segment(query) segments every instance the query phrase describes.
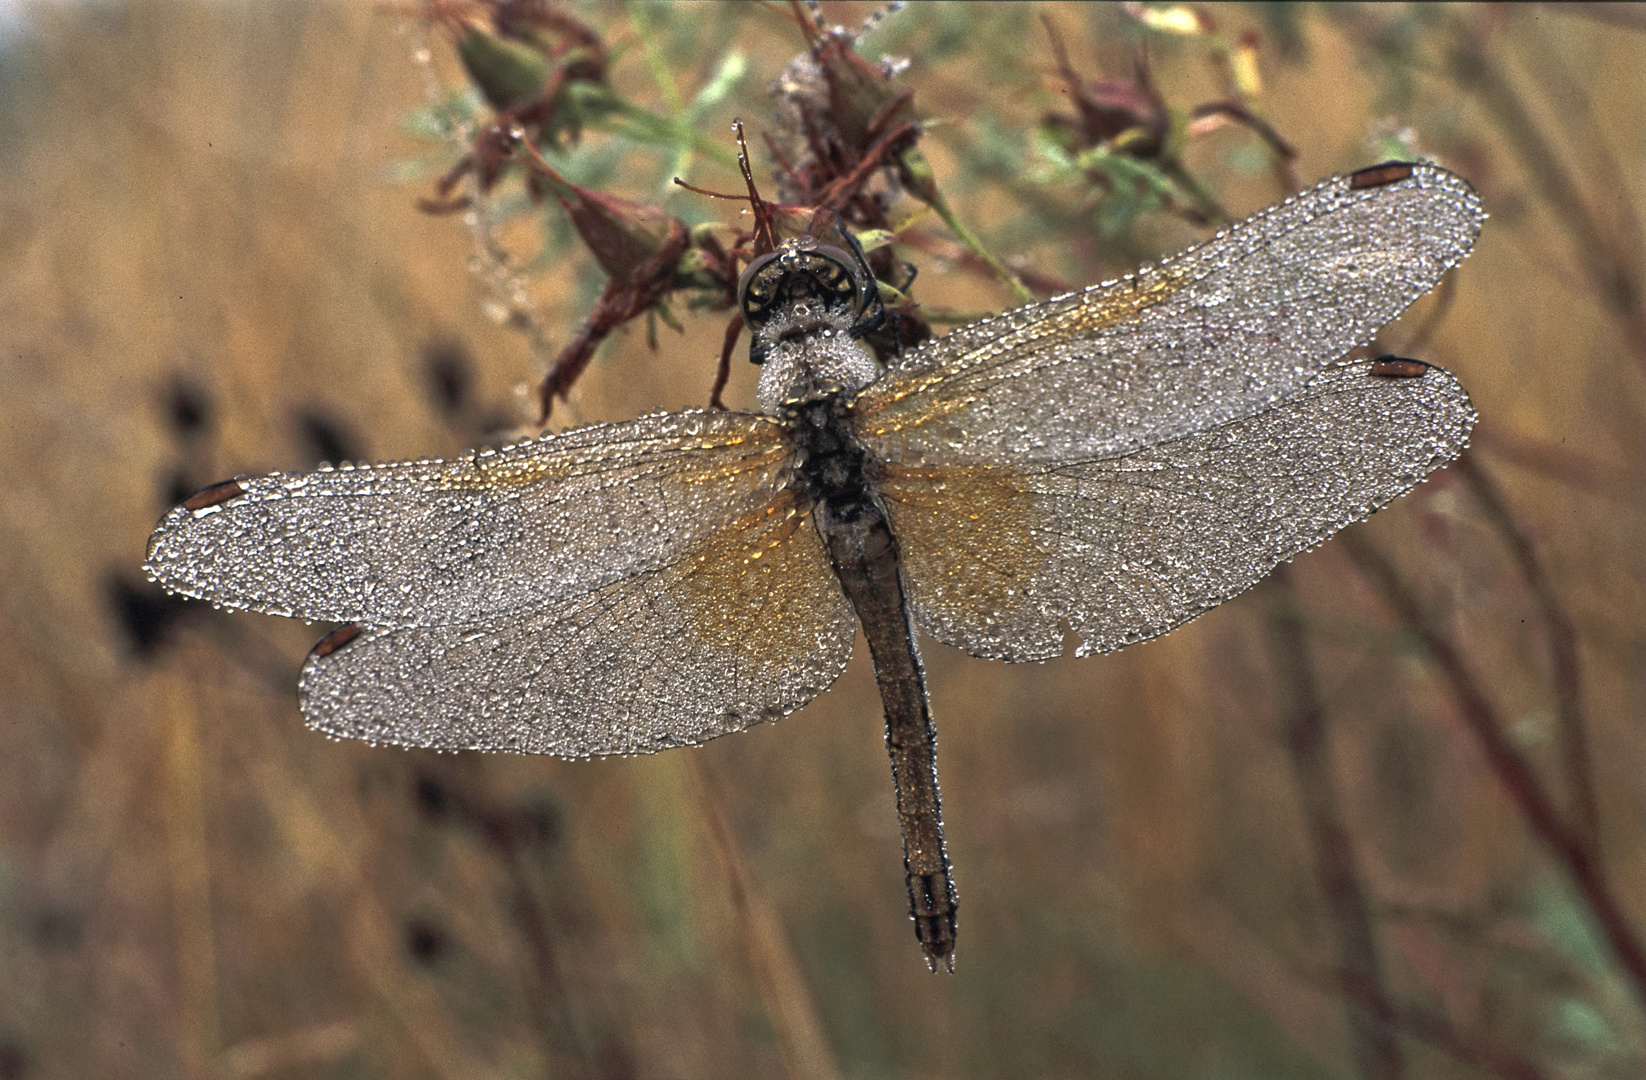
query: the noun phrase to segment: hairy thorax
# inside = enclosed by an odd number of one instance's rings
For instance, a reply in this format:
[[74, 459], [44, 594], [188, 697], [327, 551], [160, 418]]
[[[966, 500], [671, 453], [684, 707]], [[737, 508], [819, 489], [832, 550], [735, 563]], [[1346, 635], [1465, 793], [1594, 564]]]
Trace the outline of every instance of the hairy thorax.
[[768, 414], [779, 415], [786, 404], [832, 394], [849, 398], [882, 374], [881, 365], [865, 347], [850, 334], [854, 316], [850, 310], [813, 303], [798, 303], [764, 323], [755, 333], [755, 348], [764, 347], [765, 357], [756, 392], [761, 408]]

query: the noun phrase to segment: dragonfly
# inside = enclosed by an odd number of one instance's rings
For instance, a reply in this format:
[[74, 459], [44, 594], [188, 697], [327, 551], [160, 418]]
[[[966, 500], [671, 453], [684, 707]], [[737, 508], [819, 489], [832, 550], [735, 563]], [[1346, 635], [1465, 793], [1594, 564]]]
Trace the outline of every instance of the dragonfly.
[[1402, 358], [1358, 359], [1377, 333], [1471, 252], [1486, 214], [1468, 182], [1433, 164], [1392, 162], [1328, 179], [1184, 251], [1125, 277], [968, 324], [882, 364], [861, 340], [885, 314], [863, 256], [807, 235], [786, 241], [747, 267], [739, 298], [760, 367], [756, 411], [680, 411], [585, 427], [455, 457], [236, 478], [204, 489], [164, 515], [149, 541], [145, 570], [166, 589], [226, 608], [343, 624], [316, 644], [299, 675], [299, 708], [312, 729], [377, 744], [592, 757], [687, 747], [789, 715], [820, 695], [844, 671], [861, 627], [882, 699], [913, 924], [929, 968], [953, 971], [959, 902], [943, 836], [934, 729], [916, 631], [975, 656], [1015, 663], [1106, 652], [1165, 633], [1249, 588], [1274, 568], [1408, 491], [1464, 451], [1476, 414], [1458, 380], [1441, 368]]

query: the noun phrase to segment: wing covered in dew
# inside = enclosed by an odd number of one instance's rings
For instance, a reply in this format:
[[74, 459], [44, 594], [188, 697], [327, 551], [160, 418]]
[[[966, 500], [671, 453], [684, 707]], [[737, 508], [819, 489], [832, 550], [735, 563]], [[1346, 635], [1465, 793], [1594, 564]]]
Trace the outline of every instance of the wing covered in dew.
[[863, 391], [857, 399], [858, 434], [884, 460], [912, 463], [983, 464], [1004, 460], [1063, 463], [1124, 454], [1238, 419], [1294, 397], [1327, 365], [1370, 341], [1375, 332], [1428, 290], [1471, 250], [1486, 215], [1468, 182], [1433, 165], [1393, 163], [1324, 182], [1219, 234], [1214, 239], [1123, 279], [996, 316], [927, 343]]
[[727, 411], [651, 415], [629, 422], [588, 427], [497, 450], [480, 450], [456, 459], [341, 468], [240, 479], [207, 489], [166, 514], [151, 536], [145, 568], [153, 579], [174, 591], [228, 607], [319, 620], [389, 626], [469, 625], [495, 616], [533, 611], [667, 565], [717, 531], [772, 502], [789, 452], [780, 429], [767, 418]]
[[935, 638], [979, 656], [1012, 661], [1044, 659], [1061, 653], [1064, 624], [1080, 637], [1076, 654], [1109, 651], [1165, 632], [1248, 588], [1281, 562], [1317, 544], [1408, 490], [1463, 451], [1475, 414], [1465, 393], [1449, 373], [1412, 361], [1377, 361], [1327, 368], [1291, 400], [1261, 412], [1120, 454], [1076, 462], [1036, 464], [888, 464], [881, 491], [900, 545], [913, 615]]
[[855, 620], [810, 517], [810, 510], [785, 489], [771, 502], [674, 551], [669, 561], [521, 614], [467, 624], [406, 626], [376, 631], [346, 627], [321, 641], [303, 668], [300, 703], [309, 725], [328, 734], [413, 746], [542, 752], [571, 757], [652, 751], [696, 743], [791, 713], [828, 687], [844, 668], [852, 648]]

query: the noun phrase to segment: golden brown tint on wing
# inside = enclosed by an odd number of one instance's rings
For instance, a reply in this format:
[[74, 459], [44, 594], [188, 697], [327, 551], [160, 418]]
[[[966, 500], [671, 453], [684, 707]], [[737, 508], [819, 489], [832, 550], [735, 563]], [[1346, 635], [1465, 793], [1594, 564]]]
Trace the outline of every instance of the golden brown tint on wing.
[[[988, 657], [996, 654], [978, 646], [1001, 635], [1035, 638], [1034, 657], [1056, 655], [1060, 639], [1054, 618], [1048, 642], [1028, 629], [1044, 622], [1029, 589], [1048, 571], [1051, 554], [1036, 529], [1049, 519], [1027, 476], [1011, 466], [923, 466], [888, 464], [879, 489], [898, 540], [904, 577], [919, 622], [939, 639]], [[944, 636], [923, 610], [969, 612], [969, 627], [964, 634]]]
[[1028, 661], [1058, 654], [1066, 626], [1082, 638], [1078, 652], [1105, 651], [1164, 632], [1251, 585], [1277, 564], [1394, 498], [1461, 451], [1474, 416], [1465, 394], [1439, 370], [1408, 380], [1378, 379], [1367, 365], [1331, 367], [1429, 289], [1471, 249], [1485, 215], [1466, 181], [1434, 165], [1404, 165], [1375, 186], [1339, 176], [1230, 228], [1206, 243], [1124, 279], [975, 323], [920, 348], [858, 396], [853, 424], [884, 464], [882, 491], [900, 544], [915, 619], [939, 639], [983, 657]]
[[851, 651], [856, 623], [807, 512], [786, 490], [769, 502], [702, 538], [665, 564], [516, 616], [468, 625], [412, 626], [369, 633], [330, 654], [311, 654], [299, 684], [302, 709], [311, 726], [330, 734], [414, 746], [546, 752], [568, 757], [647, 752], [696, 743], [787, 715], [826, 689], [844, 668]]
[[1222, 232], [1210, 241], [1129, 277], [977, 322], [922, 346], [858, 396], [855, 428], [884, 461], [911, 464], [1054, 464], [1093, 460], [1130, 452], [1244, 417], [1297, 396], [1324, 367], [1366, 342], [1470, 251], [1485, 215], [1468, 182], [1434, 165], [1411, 165], [1409, 177], [1380, 186], [1355, 187], [1351, 177], [1336, 177]]
[[1420, 378], [1379, 378], [1371, 362], [1324, 369], [1304, 392], [1283, 406], [1127, 454], [1059, 465], [889, 466], [883, 492], [899, 545], [914, 619], [936, 638], [975, 655], [1011, 661], [1043, 659], [1061, 653], [1064, 624], [1082, 639], [1076, 653], [1102, 652], [1163, 633], [1246, 589], [1278, 565], [1398, 496], [1462, 452], [1476, 414], [1453, 376], [1431, 367]]
[[811, 506], [800, 502], [792, 490], [784, 489], [769, 504], [740, 518], [693, 548], [677, 566], [679, 586], [696, 615], [693, 627], [696, 639], [739, 654], [751, 666], [767, 665], [816, 647], [816, 605], [834, 609], [842, 594], [810, 516]]
[[[1136, 275], [1084, 293], [996, 316], [957, 330], [931, 348], [915, 354], [903, 370], [897, 370], [864, 394], [865, 416], [873, 415], [872, 433], [882, 437], [930, 425], [983, 401], [987, 387], [1045, 365], [1034, 362], [1037, 351], [1084, 339], [1122, 323], [1167, 300], [1190, 278], [1186, 267], [1163, 265], [1151, 273]], [[986, 323], [995, 331], [994, 336], [979, 336], [974, 343], [968, 330]]]

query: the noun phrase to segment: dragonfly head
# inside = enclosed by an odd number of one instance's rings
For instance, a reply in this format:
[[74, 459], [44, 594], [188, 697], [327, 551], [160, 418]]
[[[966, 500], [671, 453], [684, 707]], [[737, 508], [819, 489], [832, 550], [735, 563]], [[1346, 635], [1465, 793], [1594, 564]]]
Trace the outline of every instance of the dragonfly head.
[[829, 387], [854, 391], [880, 375], [881, 366], [857, 339], [880, 321], [878, 291], [865, 282], [859, 259], [842, 249], [820, 243], [805, 234], [750, 263], [739, 284], [739, 305], [752, 334], [750, 360], [763, 368], [757, 392], [762, 405], [770, 412], [783, 402], [823, 394]]
[[824, 307], [848, 309], [855, 316], [863, 305], [864, 286], [851, 254], [839, 248], [819, 243], [809, 235], [802, 235], [755, 259], [743, 272], [738, 285], [739, 306], [749, 327], [756, 333], [786, 307], [796, 303], [815, 303]]

